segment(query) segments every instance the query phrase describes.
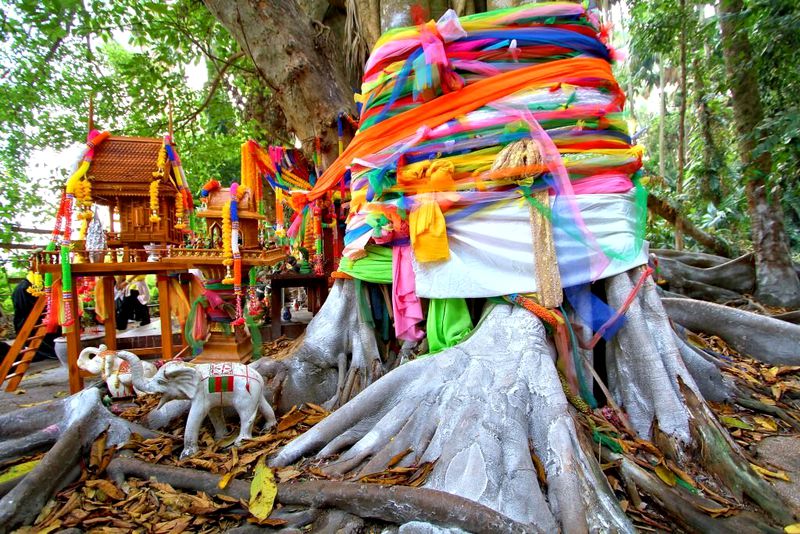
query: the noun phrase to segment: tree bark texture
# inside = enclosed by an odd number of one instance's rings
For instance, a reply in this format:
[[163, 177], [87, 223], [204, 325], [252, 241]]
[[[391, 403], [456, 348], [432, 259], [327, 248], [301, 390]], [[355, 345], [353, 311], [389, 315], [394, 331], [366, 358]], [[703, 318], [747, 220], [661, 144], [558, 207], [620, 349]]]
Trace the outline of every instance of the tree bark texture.
[[[701, 135], [703, 140], [702, 155], [702, 169], [700, 187], [700, 191], [704, 198], [717, 206], [721, 201], [721, 190], [719, 174], [723, 165], [717, 145], [713, 135], [712, 125], [714, 118], [706, 100], [708, 97], [704, 70], [699, 58], [695, 58], [692, 65], [695, 87], [694, 93]], [[707, 63], [710, 58], [710, 52], [707, 43], [704, 47], [704, 56]]]
[[663, 179], [666, 175], [666, 148], [665, 123], [667, 112], [667, 103], [665, 87], [666, 87], [666, 66], [663, 61], [663, 58], [659, 58], [659, 97], [660, 101], [659, 122], [659, 174]]
[[770, 199], [767, 182], [772, 166], [771, 157], [768, 152], [754, 154], [758, 141], [757, 128], [764, 116], [755, 69], [752, 64], [753, 54], [748, 35], [740, 20], [744, 7], [742, 0], [722, 0], [720, 4], [720, 20], [722, 35], [722, 45], [731, 92], [735, 123], [738, 134], [738, 146], [742, 163], [751, 222], [751, 235], [756, 256], [757, 298], [768, 304], [796, 307], [800, 305], [800, 282], [793, 268], [783, 221], [783, 213], [779, 199]]
[[487, 0], [487, 10], [491, 10], [500, 9], [517, 6], [527, 3], [523, 0]]
[[[107, 432], [106, 442], [109, 447], [125, 443], [133, 431], [145, 437], [152, 437], [157, 434], [138, 425], [112, 415], [102, 404], [99, 389], [89, 388], [69, 397], [40, 406], [18, 410], [0, 417], [0, 441], [4, 446], [5, 459], [39, 450], [45, 444], [55, 442], [53, 446], [30, 472], [18, 480], [0, 500], [0, 533], [11, 532], [15, 527], [33, 522], [42, 508], [55, 492], [79, 473], [78, 465], [83, 453], [102, 432]], [[26, 444], [27, 450], [17, 445]]]
[[354, 0], [357, 15], [359, 19], [364, 38], [368, 46], [371, 50], [380, 36], [381, 32], [380, 4], [379, 0]]
[[205, 0], [205, 4], [211, 12], [229, 31], [252, 60], [259, 74], [272, 90], [276, 102], [285, 116], [287, 128], [303, 142], [307, 149], [311, 148], [316, 137], [321, 137], [323, 156], [327, 159], [335, 156], [337, 147], [336, 118], [341, 113], [354, 113], [352, 92], [338, 63], [336, 46], [329, 30], [312, 21], [295, 0], [270, 1], [262, 0]]
[[[678, 137], [678, 171], [676, 183], [676, 193], [679, 199], [682, 197], [685, 173], [686, 159], [686, 123], [687, 79], [687, 57], [686, 42], [687, 38], [686, 23], [686, 0], [681, 0], [680, 4], [682, 19], [681, 27], [679, 36], [680, 64], [680, 97], [679, 114]], [[683, 230], [683, 221], [677, 218], [675, 228], [675, 249], [680, 250], [684, 249]]]
[[[518, 532], [538, 532], [529, 525], [520, 524], [487, 507], [459, 496], [431, 489], [331, 481], [311, 481], [295, 483], [279, 483], [275, 502], [287, 505], [303, 505], [318, 509], [333, 507], [363, 516], [401, 524], [417, 520], [452, 528], [468, 529], [472, 532]], [[230, 482], [224, 489], [220, 489], [220, 475], [179, 467], [155, 465], [135, 459], [117, 458], [108, 465], [108, 473], [117, 484], [121, 485], [126, 477], [151, 478], [178, 488], [204, 492], [210, 495], [221, 494], [248, 501], [250, 497], [250, 483], [236, 480]]]
[[793, 324], [777, 319], [737, 309], [697, 300], [665, 298], [661, 300], [670, 318], [681, 325], [695, 332], [703, 332], [710, 335], [717, 335], [739, 352], [773, 365], [800, 365], [800, 355], [796, 349], [800, 344], [800, 325]]

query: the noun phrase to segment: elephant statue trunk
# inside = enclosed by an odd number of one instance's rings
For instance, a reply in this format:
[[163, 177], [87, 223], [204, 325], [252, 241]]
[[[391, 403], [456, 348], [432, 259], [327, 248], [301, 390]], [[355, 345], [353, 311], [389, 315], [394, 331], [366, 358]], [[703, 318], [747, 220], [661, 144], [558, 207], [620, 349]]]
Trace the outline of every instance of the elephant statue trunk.
[[130, 368], [132, 386], [138, 390], [145, 393], [151, 393], [155, 392], [149, 388], [148, 381], [145, 380], [144, 373], [143, 364], [139, 357], [129, 352], [121, 351], [117, 354], [121, 359], [127, 362]]
[[[96, 348], [87, 348], [81, 351], [78, 360], [79, 367], [95, 375], [101, 376], [106, 383], [112, 397], [120, 397], [129, 396], [142, 391], [150, 392], [146, 387], [145, 377], [153, 376], [156, 372], [156, 368], [151, 362], [142, 362], [131, 352], [110, 350], [104, 344]], [[91, 353], [95, 356], [90, 358]]]

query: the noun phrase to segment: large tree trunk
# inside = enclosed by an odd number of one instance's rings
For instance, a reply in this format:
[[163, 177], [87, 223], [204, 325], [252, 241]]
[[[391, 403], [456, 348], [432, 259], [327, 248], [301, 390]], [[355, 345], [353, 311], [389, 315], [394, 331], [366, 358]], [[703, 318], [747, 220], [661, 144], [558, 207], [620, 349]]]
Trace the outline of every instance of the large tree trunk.
[[706, 101], [707, 96], [703, 69], [697, 57], [693, 61], [693, 71], [695, 83], [695, 103], [697, 110], [701, 136], [703, 140], [702, 147], [702, 167], [700, 185], [700, 191], [703, 198], [716, 205], [721, 201], [719, 184], [720, 160], [712, 130], [712, 119], [711, 111]]
[[752, 63], [753, 55], [748, 35], [740, 22], [744, 8], [742, 0], [721, 0], [720, 7], [723, 51], [731, 90], [735, 124], [738, 134], [738, 146], [742, 163], [751, 220], [751, 234], [756, 256], [757, 298], [765, 303], [783, 306], [800, 306], [800, 282], [793, 268], [783, 221], [783, 213], [779, 199], [770, 199], [767, 182], [772, 166], [770, 153], [765, 151], [756, 156], [755, 152], [759, 139], [757, 128], [764, 116], [755, 69]]
[[[720, 173], [723, 165], [717, 145], [713, 135], [712, 124], [714, 119], [710, 107], [707, 102], [708, 98], [705, 75], [706, 68], [710, 61], [710, 54], [709, 45], [705, 42], [703, 55], [706, 65], [702, 65], [699, 57], [695, 57], [692, 63], [692, 67], [694, 78], [694, 93], [702, 142], [702, 169], [700, 187], [700, 191], [704, 198], [717, 206], [721, 201]], [[703, 16], [701, 12], [700, 16], [702, 25]]]
[[[680, 7], [682, 16], [682, 20], [679, 38], [680, 62], [680, 95], [679, 114], [678, 137], [678, 171], [676, 183], [676, 193], [679, 199], [682, 199], [686, 161], [686, 124], [687, 78], [687, 55], [686, 44], [687, 36], [685, 16], [686, 14], [686, 0], [681, 0]], [[684, 246], [683, 235], [683, 228], [682, 219], [677, 219], [675, 227], [675, 249], [682, 250]]]
[[659, 174], [663, 180], [666, 176], [666, 148], [665, 123], [667, 112], [667, 103], [665, 87], [666, 87], [666, 65], [664, 64], [663, 57], [659, 57], [659, 99], [660, 101], [659, 116]]
[[313, 149], [315, 137], [321, 138], [323, 156], [329, 159], [335, 157], [337, 144], [336, 119], [340, 113], [354, 113], [352, 94], [343, 71], [339, 68], [341, 52], [333, 41], [330, 29], [312, 21], [295, 0], [270, 1], [242, 0], [203, 0], [209, 10], [229, 31], [252, 60], [259, 74], [272, 90], [276, 102], [285, 116], [287, 128], [296, 134], [308, 149]]

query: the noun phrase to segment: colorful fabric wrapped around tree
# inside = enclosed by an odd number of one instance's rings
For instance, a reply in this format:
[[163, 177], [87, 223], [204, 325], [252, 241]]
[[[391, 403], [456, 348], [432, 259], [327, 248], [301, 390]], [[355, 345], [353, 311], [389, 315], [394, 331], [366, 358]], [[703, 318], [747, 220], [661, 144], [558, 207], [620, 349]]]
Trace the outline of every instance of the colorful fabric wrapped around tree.
[[[348, 147], [307, 192], [295, 193], [295, 203], [314, 201], [350, 176], [351, 201], [343, 255], [356, 263], [342, 262], [349, 274], [358, 278], [358, 263], [375, 256], [374, 245], [397, 247], [411, 245], [415, 296], [436, 299], [500, 296], [519, 293], [542, 293], [546, 285], [558, 287], [559, 303], [562, 285], [569, 295], [586, 294], [572, 289], [648, 262], [643, 240], [646, 193], [637, 181], [642, 152], [631, 143], [623, 113], [625, 98], [611, 71], [613, 52], [605, 42], [606, 32], [592, 13], [575, 3], [557, 2], [522, 6], [463, 17], [448, 12], [437, 22], [389, 31], [380, 38], [367, 63], [359, 101], [361, 113], [358, 131]], [[521, 142], [535, 144], [537, 157], [515, 165], [512, 153]], [[550, 236], [556, 257], [549, 261], [543, 236]], [[595, 324], [608, 318], [608, 312], [592, 319]]]

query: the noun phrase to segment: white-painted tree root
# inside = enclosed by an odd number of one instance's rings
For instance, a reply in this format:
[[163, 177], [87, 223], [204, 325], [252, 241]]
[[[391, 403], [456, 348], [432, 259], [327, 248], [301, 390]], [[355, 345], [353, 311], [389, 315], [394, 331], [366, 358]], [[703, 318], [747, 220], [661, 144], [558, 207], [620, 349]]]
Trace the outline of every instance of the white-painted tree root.
[[[315, 510], [330, 508], [343, 510], [362, 517], [401, 524], [418, 519], [448, 528], [468, 529], [474, 532], [493, 534], [498, 532], [523, 534], [535, 532], [491, 509], [458, 496], [436, 490], [331, 481], [310, 481], [291, 483], [278, 483], [277, 488], [276, 502], [286, 505], [303, 505]], [[135, 477], [146, 480], [153, 479], [183, 489], [202, 492], [212, 495], [224, 494], [242, 500], [250, 500], [250, 483], [234, 480], [220, 488], [221, 476], [197, 470], [171, 466], [155, 465], [129, 458], [115, 458], [108, 466], [109, 477], [122, 487], [126, 477]], [[280, 511], [270, 516], [280, 518]]]
[[[400, 456], [399, 467], [436, 462], [424, 486], [472, 499], [530, 527], [546, 531], [633, 531], [633, 527], [621, 509], [588, 445], [582, 441], [553, 362], [554, 355], [541, 322], [526, 310], [499, 304], [487, 312], [475, 331], [457, 346], [425, 359], [410, 362], [390, 372], [274, 456], [271, 465], [284, 466], [310, 455], [332, 459], [325, 468], [329, 473], [355, 478], [383, 470]], [[702, 400], [703, 393], [725, 399], [731, 395], [731, 385], [723, 379], [715, 362], [685, 345], [673, 331], [652, 282], [648, 280], [630, 306], [625, 324], [608, 346], [607, 365], [611, 394], [629, 416], [628, 423], [642, 439], [657, 436], [676, 460], [690, 461], [700, 450], [711, 455], [712, 471], [739, 496], [748, 495], [779, 523], [791, 518], [771, 486], [753, 473], [740, 451], [715, 421]], [[642, 271], [634, 270], [608, 280], [608, 300], [618, 308], [631, 292]], [[540, 487], [532, 454], [540, 459], [546, 474], [546, 487]], [[702, 529], [707, 518], [694, 522], [694, 528]], [[727, 463], [719, 461], [726, 453], [735, 459]], [[687, 514], [689, 523], [703, 515]]]
[[269, 378], [276, 375], [284, 376], [276, 408], [278, 412], [287, 412], [292, 406], [308, 402], [321, 404], [330, 409], [344, 404], [383, 374], [383, 364], [374, 331], [360, 316], [354, 281], [337, 279], [325, 303], [308, 326], [301, 344], [290, 358], [279, 361], [263, 359], [255, 366], [259, 372]]
[[[497, 305], [486, 315], [475, 333], [457, 346], [429, 358], [413, 361], [391, 372], [285, 448], [273, 460], [273, 465], [288, 465], [302, 456], [316, 453], [320, 457], [343, 453], [328, 469], [333, 472], [367, 474], [385, 469], [392, 457], [409, 451], [398, 465], [404, 466], [432, 461], [436, 463], [424, 487], [441, 490], [479, 502], [515, 520], [550, 533], [560, 526], [567, 532], [591, 530], [632, 531], [633, 527], [622, 512], [595, 460], [583, 452], [546, 340], [543, 324], [524, 309]], [[531, 453], [540, 458], [547, 474], [547, 490], [541, 491]]]
[[672, 320], [691, 330], [718, 336], [738, 351], [760, 361], [776, 365], [800, 365], [800, 325], [746, 311], [692, 299], [664, 298], [663, 305]]
[[127, 442], [132, 432], [148, 437], [155, 436], [153, 432], [111, 414], [101, 402], [100, 391], [95, 388], [90, 388], [77, 394], [45, 405], [15, 411], [0, 417], [0, 448], [5, 452], [3, 460], [31, 453], [53, 445], [33, 470], [15, 483], [13, 488], [0, 499], [0, 533], [8, 532], [21, 525], [31, 523], [44, 505], [59, 488], [68, 483], [81, 471], [77, 467], [84, 453], [102, 432], [107, 431], [107, 446], [114, 446]]

